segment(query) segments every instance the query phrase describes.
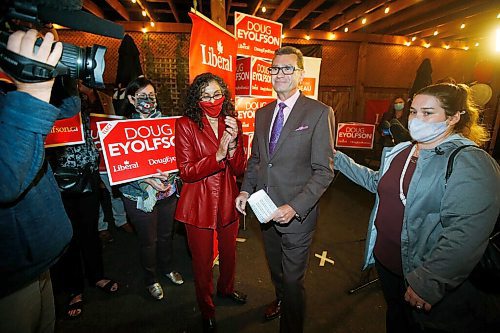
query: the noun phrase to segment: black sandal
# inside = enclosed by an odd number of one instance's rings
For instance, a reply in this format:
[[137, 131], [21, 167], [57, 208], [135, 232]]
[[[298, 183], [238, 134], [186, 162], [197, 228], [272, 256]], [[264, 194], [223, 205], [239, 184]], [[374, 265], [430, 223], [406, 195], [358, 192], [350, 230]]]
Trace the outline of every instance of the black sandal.
[[[81, 297], [81, 293], [76, 295], [71, 295], [69, 299], [68, 303], [66, 307], [66, 317], [69, 319], [75, 319], [81, 316], [83, 311], [83, 298], [72, 303], [71, 303], [76, 297], [80, 295]], [[77, 310], [75, 314], [71, 315], [70, 312], [75, 311], [73, 310]]]
[[[109, 294], [113, 294], [119, 291], [119, 283], [111, 279], [105, 278], [104, 278], [100, 280], [109, 280], [108, 282], [101, 286], [96, 283], [95, 286], [97, 288]], [[113, 290], [113, 288], [116, 283], [116, 290]]]

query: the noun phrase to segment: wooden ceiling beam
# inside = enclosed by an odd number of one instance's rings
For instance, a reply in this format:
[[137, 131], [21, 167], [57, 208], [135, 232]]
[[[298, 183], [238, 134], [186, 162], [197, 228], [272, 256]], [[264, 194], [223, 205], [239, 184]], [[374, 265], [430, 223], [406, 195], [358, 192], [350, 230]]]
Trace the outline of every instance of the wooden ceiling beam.
[[127, 21], [130, 21], [130, 16], [126, 8], [117, 0], [105, 0], [121, 17]]
[[296, 26], [303, 20], [313, 11], [318, 7], [323, 4], [326, 0], [312, 0], [314, 1], [309, 1], [306, 6], [303, 7], [295, 16], [290, 19], [288, 27], [292, 29]]
[[433, 12], [438, 11], [442, 13], [441, 9], [451, 3], [458, 1], [456, 0], [440, 0], [438, 1], [433, 1], [429, 2], [421, 1], [413, 6], [400, 11], [395, 16], [392, 10], [390, 12], [390, 16], [385, 19], [379, 21], [372, 24], [366, 28], [366, 32], [373, 33], [378, 33], [385, 32], [390, 29], [395, 29], [401, 25], [405, 25], [414, 20], [418, 20], [429, 13]]
[[[456, 19], [450, 22], [448, 22], [439, 26], [430, 28], [422, 31], [417, 34], [419, 38], [426, 38], [433, 37], [436, 29], [438, 32], [437, 38], [446, 38], [455, 35], [460, 34], [464, 34], [479, 30], [479, 27], [489, 25], [494, 25], [496, 20], [496, 15], [498, 14], [496, 10], [489, 10], [491, 11], [479, 12], [475, 15], [471, 15], [467, 17], [463, 18]], [[460, 27], [463, 22], [466, 28], [462, 29]]]
[[143, 28], [147, 28], [148, 32], [154, 32], [177, 33], [191, 33], [192, 24], [188, 23], [174, 23], [156, 22], [154, 27], [151, 27], [147, 22], [141, 21], [118, 21], [115, 23], [121, 24], [127, 32], [141, 32]]
[[94, 15], [101, 18], [104, 18], [104, 14], [100, 7], [90, 0], [83, 0], [83, 2], [82, 7]]
[[411, 21], [413, 22], [390, 30], [386, 33], [404, 35], [412, 34], [444, 24], [453, 20], [463, 18], [490, 9], [491, 5], [490, 0], [478, 0], [474, 1], [470, 1], [459, 6], [451, 6], [444, 11], [431, 12], [419, 20]]
[[339, 0], [341, 1], [337, 2], [332, 6], [324, 11], [324, 12], [314, 19], [311, 23], [310, 29], [314, 29], [318, 27], [329, 20], [333, 17], [340, 14], [357, 2], [350, 0]]
[[167, 0], [167, 2], [169, 6], [172, 11], [172, 15], [173, 14], [175, 19], [177, 23], [180, 23], [180, 21], [177, 9], [173, 1], [174, 0]]
[[413, 6], [422, 0], [401, 0], [390, 4], [389, 11], [386, 15], [385, 10], [388, 6], [383, 6], [379, 8], [373, 12], [365, 16], [367, 22], [363, 25], [362, 18], [360, 18], [349, 26], [349, 31], [354, 32], [359, 30], [363, 28], [365, 29], [371, 25], [377, 22], [387, 18], [391, 15], [399, 15], [398, 13], [404, 10]]
[[252, 15], [256, 15], [256, 14], [260, 8], [262, 4], [263, 0], [254, 0], [252, 4], [249, 4], [248, 9], [249, 7], [249, 14]]
[[280, 4], [273, 12], [271, 16], [270, 20], [275, 21], [277, 21], [283, 14], [294, 1], [295, 0], [282, 0], [280, 3]]
[[226, 5], [226, 23], [229, 17], [230, 10], [232, 6], [233, 3], [232, 0], [227, 0]]
[[333, 31], [358, 18], [384, 4], [387, 0], [371, 0], [364, 2], [353, 8], [347, 11], [342, 15], [334, 20], [330, 21], [330, 30]]

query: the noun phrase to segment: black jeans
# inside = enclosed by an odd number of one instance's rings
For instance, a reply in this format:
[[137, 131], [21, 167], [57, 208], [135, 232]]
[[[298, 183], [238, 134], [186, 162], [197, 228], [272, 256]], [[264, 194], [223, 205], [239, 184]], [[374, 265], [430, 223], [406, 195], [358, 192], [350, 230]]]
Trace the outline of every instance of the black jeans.
[[141, 262], [144, 272], [144, 278], [146, 286], [156, 283], [158, 280], [157, 273], [163, 274], [172, 272], [173, 231], [174, 221], [174, 214], [177, 201], [175, 194], [167, 198], [158, 201], [150, 214], [136, 208], [137, 202], [127, 198], [123, 198], [124, 205], [131, 222], [135, 228], [140, 242], [140, 254]]
[[57, 263], [52, 267], [51, 272], [53, 279], [54, 289], [68, 292], [71, 294], [79, 294], [83, 293], [85, 276], [87, 278], [89, 285], [94, 286], [96, 282], [104, 278], [102, 252], [102, 246], [99, 238], [97, 228], [99, 212], [99, 192], [95, 190], [91, 192], [79, 194], [70, 194], [62, 193], [62, 200], [67, 214], [72, 223], [73, 231], [73, 237], [66, 251]]

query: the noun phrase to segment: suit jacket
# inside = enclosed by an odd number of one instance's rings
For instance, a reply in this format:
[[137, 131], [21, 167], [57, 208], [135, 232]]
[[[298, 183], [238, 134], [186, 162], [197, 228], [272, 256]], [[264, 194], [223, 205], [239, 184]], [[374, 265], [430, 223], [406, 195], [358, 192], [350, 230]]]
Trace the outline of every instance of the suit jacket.
[[258, 110], [255, 117], [255, 131], [251, 154], [241, 190], [251, 194], [261, 189], [265, 189], [271, 198], [278, 207], [284, 204], [289, 204], [300, 215], [300, 219], [294, 218], [288, 225], [275, 224], [279, 231], [285, 233], [299, 233], [311, 231], [315, 228], [317, 217], [317, 203], [333, 179], [334, 115], [333, 110], [328, 106], [318, 101], [308, 98], [301, 94], [293, 108], [283, 128], [273, 155], [269, 156], [269, 134], [274, 110], [276, 106], [276, 101], [269, 104]]
[[[219, 146], [219, 142], [205, 117], [203, 117], [204, 129], [200, 130], [197, 124], [189, 118], [184, 116], [176, 120], [175, 145], [176, 156], [180, 177], [184, 182], [174, 218], [182, 222], [202, 228], [217, 229], [218, 213], [221, 218], [221, 225], [225, 226], [238, 219], [239, 215], [235, 207], [235, 199], [239, 192], [236, 182], [236, 177], [242, 175], [246, 167], [246, 163], [241, 132], [241, 124], [238, 120], [240, 133], [236, 150], [232, 158], [217, 162], [215, 156]], [[220, 117], [218, 126], [219, 132], [217, 138], [221, 138], [225, 128], [224, 117]]]

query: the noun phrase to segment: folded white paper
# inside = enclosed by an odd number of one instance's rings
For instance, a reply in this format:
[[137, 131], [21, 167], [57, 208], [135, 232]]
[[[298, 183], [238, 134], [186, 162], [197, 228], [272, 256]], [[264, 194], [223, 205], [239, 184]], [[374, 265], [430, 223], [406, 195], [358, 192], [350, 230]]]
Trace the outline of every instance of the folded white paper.
[[277, 210], [277, 206], [275, 204], [269, 196], [264, 190], [259, 190], [251, 195], [247, 201], [250, 205], [255, 215], [258, 219], [260, 223], [265, 223], [269, 221], [272, 214]]

